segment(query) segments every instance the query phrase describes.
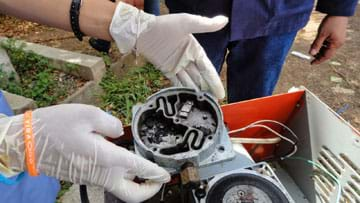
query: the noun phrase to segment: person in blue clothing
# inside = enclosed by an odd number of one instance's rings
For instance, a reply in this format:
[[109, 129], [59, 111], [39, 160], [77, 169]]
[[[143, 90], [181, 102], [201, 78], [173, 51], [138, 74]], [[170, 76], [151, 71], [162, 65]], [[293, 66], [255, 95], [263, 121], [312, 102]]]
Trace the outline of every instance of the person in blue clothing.
[[[193, 0], [165, 0], [171, 13], [186, 13], [197, 14], [209, 17], [221, 14], [229, 17], [230, 23], [223, 29], [218, 32], [194, 35], [200, 43], [219, 73], [224, 62], [227, 61], [227, 85], [228, 101], [233, 102], [271, 95], [277, 82], [285, 59], [297, 33], [307, 22], [314, 6], [314, 0]], [[314, 58], [311, 64], [319, 64], [333, 56], [338, 48], [344, 43], [348, 18], [354, 14], [358, 0], [317, 0], [316, 10], [326, 14], [319, 28], [317, 36], [312, 45], [309, 52]]]

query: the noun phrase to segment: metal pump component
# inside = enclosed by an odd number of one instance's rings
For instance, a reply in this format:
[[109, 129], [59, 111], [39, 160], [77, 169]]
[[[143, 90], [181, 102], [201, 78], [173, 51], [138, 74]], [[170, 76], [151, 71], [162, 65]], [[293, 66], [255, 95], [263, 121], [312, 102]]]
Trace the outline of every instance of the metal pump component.
[[242, 144], [232, 145], [225, 125], [220, 107], [214, 98], [207, 93], [185, 88], [169, 88], [152, 95], [144, 104], [136, 106], [133, 110], [132, 131], [134, 140], [135, 152], [141, 156], [153, 161], [173, 174], [179, 174], [184, 194], [191, 194], [193, 201], [198, 203], [227, 202], [273, 202], [292, 203], [291, 199], [273, 172], [264, 164], [256, 165]]
[[191, 162], [186, 162], [181, 168], [180, 175], [181, 179], [181, 183], [190, 187], [195, 188], [200, 185], [200, 178], [198, 170]]
[[137, 153], [151, 160], [153, 160], [161, 166], [172, 169], [177, 170], [186, 162], [192, 162], [195, 166], [199, 167], [223, 161], [234, 158], [235, 154], [232, 149], [230, 140], [224, 127], [222, 114], [219, 106], [216, 100], [210, 94], [203, 92], [198, 92], [194, 90], [186, 88], [170, 88], [161, 91], [151, 96], [145, 103], [134, 108], [134, 114], [132, 124], [132, 130], [135, 143], [135, 149]]
[[294, 203], [284, 186], [282, 185], [269, 165], [265, 163], [260, 163], [247, 168], [242, 168], [217, 175], [209, 181], [206, 192], [207, 196], [199, 201], [201, 203], [216, 203], [220, 202], [227, 203], [239, 202], [268, 203]]

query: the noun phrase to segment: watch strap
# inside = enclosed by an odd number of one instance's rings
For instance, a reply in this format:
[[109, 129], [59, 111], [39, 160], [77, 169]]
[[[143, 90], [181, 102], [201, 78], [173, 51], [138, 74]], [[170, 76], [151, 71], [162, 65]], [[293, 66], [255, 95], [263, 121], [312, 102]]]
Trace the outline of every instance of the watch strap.
[[70, 9], [70, 21], [72, 30], [75, 36], [81, 41], [82, 41], [84, 34], [81, 32], [79, 22], [80, 9], [81, 5], [81, 0], [72, 0], [71, 6]]

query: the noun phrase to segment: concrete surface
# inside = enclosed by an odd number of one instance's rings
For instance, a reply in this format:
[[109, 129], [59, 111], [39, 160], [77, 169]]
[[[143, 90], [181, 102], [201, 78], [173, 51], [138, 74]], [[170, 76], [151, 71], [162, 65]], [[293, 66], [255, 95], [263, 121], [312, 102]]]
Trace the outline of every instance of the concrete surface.
[[0, 69], [9, 75], [13, 72], [15, 75], [16, 80], [19, 80], [19, 77], [12, 64], [8, 55], [6, 51], [0, 47]]
[[14, 113], [15, 114], [19, 114], [23, 113], [27, 110], [36, 108], [36, 104], [34, 100], [21, 96], [4, 91], [2, 91], [6, 99]]
[[[75, 52], [50, 47], [32, 43], [19, 40], [17, 42], [20, 46], [23, 42], [25, 45], [24, 50], [32, 51], [39, 55], [43, 56], [49, 59], [56, 66], [54, 67], [59, 67], [62, 71], [67, 72], [70, 70], [64, 66], [65, 63], [69, 63], [74, 64], [78, 66], [75, 70], [69, 72], [74, 75], [76, 75], [88, 80], [100, 81], [105, 73], [106, 69], [104, 61], [101, 57], [92, 56]], [[0, 41], [5, 40], [8, 38], [0, 37]]]
[[[70, 188], [62, 197], [60, 200], [62, 203], [79, 203], [81, 202], [80, 198], [79, 185], [75, 184], [70, 187]], [[89, 202], [92, 203], [104, 203], [104, 191], [102, 188], [94, 187], [87, 187], [87, 190], [89, 198]]]
[[[25, 43], [24, 50], [32, 51], [39, 55], [43, 56], [49, 59], [53, 63], [55, 68], [59, 68], [63, 72], [78, 76], [86, 80], [89, 80], [85, 85], [80, 88], [74, 93], [66, 98], [65, 100], [59, 103], [79, 103], [95, 105], [98, 104], [98, 96], [101, 92], [101, 89], [98, 84], [101, 80], [105, 73], [106, 69], [105, 64], [102, 58], [65, 50], [50, 47], [23, 41], [17, 41], [18, 44]], [[35, 101], [20, 96], [16, 97], [17, 96], [11, 96], [12, 100], [9, 101], [10, 105], [13, 105], [16, 113], [21, 113], [28, 108], [31, 107], [31, 108], [36, 107], [31, 103]], [[0, 49], [0, 65], [2, 60], [10, 65], [5, 66], [7, 72], [15, 71], [5, 50]], [[72, 70], [65, 66], [65, 63], [75, 64], [77, 67]], [[0, 41], [5, 40], [8, 38], [0, 37]]]
[[97, 95], [100, 95], [102, 90], [101, 89], [98, 84], [94, 81], [90, 81], [88, 82], [80, 88], [74, 93], [66, 98], [64, 101], [60, 102], [61, 103], [80, 103], [84, 104], [95, 105], [99, 103], [99, 96]]

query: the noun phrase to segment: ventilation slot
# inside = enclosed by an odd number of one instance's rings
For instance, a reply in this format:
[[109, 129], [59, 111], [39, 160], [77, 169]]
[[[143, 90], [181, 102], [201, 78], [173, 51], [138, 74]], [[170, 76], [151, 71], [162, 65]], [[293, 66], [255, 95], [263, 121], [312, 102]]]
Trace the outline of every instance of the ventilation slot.
[[[325, 169], [336, 177], [339, 178], [345, 169], [344, 163], [337, 157], [327, 148], [323, 147], [319, 154], [318, 161], [319, 164]], [[335, 182], [321, 171], [317, 169], [315, 172], [314, 178], [315, 182], [316, 189], [320, 199], [324, 202], [330, 202], [330, 196], [334, 193], [337, 186]]]
[[359, 203], [357, 202], [356, 201], [352, 194], [350, 193], [349, 192], [346, 188], [343, 188], [342, 194], [341, 203]]
[[322, 175], [315, 175], [314, 178], [315, 182], [315, 186], [317, 193], [322, 200], [322, 202], [326, 202], [328, 203], [330, 201], [329, 197], [334, 187], [330, 185], [323, 180], [324, 179]]
[[346, 196], [350, 197], [348, 198], [355, 202], [358, 203], [360, 202], [360, 188], [359, 183], [357, 177], [353, 176], [352, 177], [347, 183], [345, 187], [344, 185], [344, 191], [346, 191]]
[[326, 169], [331, 173], [337, 177], [339, 177], [342, 173], [344, 170], [344, 163], [333, 154], [330, 150], [325, 147], [324, 146], [321, 152], [320, 151], [319, 161], [324, 167]]
[[342, 159], [342, 160], [346, 162], [346, 163], [353, 171], [359, 178], [360, 176], [360, 169], [350, 160], [351, 159], [347, 157], [349, 156], [344, 155], [346, 154], [341, 153], [340, 156]]

